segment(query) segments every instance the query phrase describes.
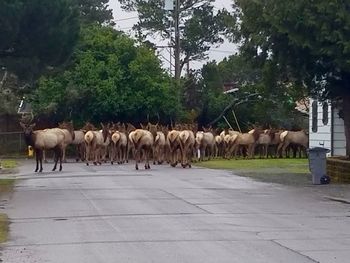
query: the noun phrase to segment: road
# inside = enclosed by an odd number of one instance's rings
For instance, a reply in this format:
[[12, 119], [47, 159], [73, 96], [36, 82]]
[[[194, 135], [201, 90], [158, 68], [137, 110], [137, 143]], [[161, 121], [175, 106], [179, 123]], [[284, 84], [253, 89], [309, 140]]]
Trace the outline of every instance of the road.
[[[213, 262], [228, 263], [283, 262], [328, 262], [349, 262], [350, 254], [350, 205], [325, 198], [322, 190], [324, 186], [291, 187], [257, 182], [247, 178], [234, 175], [231, 172], [198, 168], [186, 169], [164, 166], [152, 166], [151, 170], [134, 170], [133, 164], [118, 165], [87, 166], [83, 164], [69, 163], [63, 165], [64, 172], [44, 172], [40, 174], [33, 173], [35, 163], [31, 160], [22, 163], [16, 188], [4, 210], [10, 218], [10, 240], [3, 245], [0, 258], [7, 263], [76, 263], [157, 262], [161, 263], [184, 262], [194, 263]], [[43, 171], [48, 171], [53, 164], [46, 164]]]

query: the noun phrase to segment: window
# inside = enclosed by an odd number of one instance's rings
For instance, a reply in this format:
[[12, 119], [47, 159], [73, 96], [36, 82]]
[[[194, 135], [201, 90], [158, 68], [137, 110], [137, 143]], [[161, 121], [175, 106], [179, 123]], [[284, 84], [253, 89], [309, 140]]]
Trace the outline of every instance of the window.
[[328, 123], [328, 103], [326, 102], [324, 102], [322, 107], [323, 113], [322, 121], [324, 125], [327, 125]]
[[317, 132], [318, 128], [318, 127], [317, 123], [318, 124], [317, 120], [318, 114], [318, 107], [316, 99], [314, 102], [313, 100], [312, 107], [312, 132]]

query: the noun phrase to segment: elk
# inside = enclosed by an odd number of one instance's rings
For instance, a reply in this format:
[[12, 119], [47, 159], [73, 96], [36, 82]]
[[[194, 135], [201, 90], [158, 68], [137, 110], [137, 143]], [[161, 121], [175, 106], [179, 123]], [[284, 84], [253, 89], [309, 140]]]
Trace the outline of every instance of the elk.
[[229, 159], [233, 156], [234, 151], [237, 146], [236, 147], [235, 142], [239, 134], [226, 134], [224, 137], [223, 144], [224, 142], [224, 158]]
[[126, 160], [127, 149], [127, 145], [128, 141], [126, 136], [125, 133], [117, 130], [115, 131], [114, 131], [111, 137], [111, 152], [110, 156], [111, 160], [111, 164], [113, 164], [114, 160], [117, 160], [117, 163], [120, 164], [124, 163]]
[[74, 133], [74, 138], [71, 144], [74, 145], [75, 145], [76, 151], [76, 160], [78, 163], [79, 159], [84, 162], [85, 158], [85, 146], [84, 135], [85, 135], [83, 131], [81, 130], [75, 130]]
[[140, 163], [141, 159], [141, 151], [143, 151], [146, 160], [145, 165], [145, 169], [150, 169], [149, 161], [154, 141], [154, 137], [152, 133], [150, 131], [142, 129], [137, 129], [135, 130], [130, 132], [129, 135], [129, 139], [131, 143], [132, 143], [134, 147], [135, 169], [138, 170], [138, 163]]
[[237, 153], [241, 146], [242, 147], [246, 147], [247, 149], [247, 156], [248, 158], [252, 158], [254, 157], [254, 153], [256, 142], [258, 139], [261, 132], [260, 130], [255, 128], [255, 129], [250, 130], [248, 133], [240, 133], [235, 141], [235, 155], [237, 158]]
[[275, 132], [271, 129], [266, 129], [260, 134], [258, 139], [257, 141], [257, 145], [260, 146], [260, 159], [263, 155], [266, 158], [268, 158], [268, 149], [270, 145], [271, 145], [273, 141], [275, 136]]
[[133, 157], [134, 155], [134, 150], [135, 152], [134, 144], [130, 141], [129, 136], [131, 132], [136, 130], [135, 126], [131, 125], [133, 124], [127, 123], [126, 130], [126, 135], [128, 139], [128, 144], [127, 149], [126, 160], [127, 164], [130, 156], [130, 152], [131, 150]]
[[43, 168], [42, 165], [43, 155], [43, 151], [52, 149], [54, 151], [55, 157], [54, 156], [55, 163], [52, 171], [56, 171], [58, 160], [60, 161], [59, 171], [63, 170], [62, 169], [62, 159], [63, 149], [65, 134], [62, 130], [58, 129], [49, 129], [32, 131], [36, 124], [25, 124], [20, 121], [20, 125], [24, 131], [24, 137], [26, 142], [28, 146], [32, 146], [34, 150], [36, 157], [36, 167], [35, 172], [42, 172]]
[[[63, 162], [66, 162], [66, 149], [68, 145], [72, 143], [75, 138], [75, 134], [74, 130], [73, 123], [72, 121], [68, 122], [59, 123], [58, 129], [60, 129], [64, 132], [65, 136], [63, 146]], [[56, 129], [58, 128], [54, 128], [52, 129]]]
[[173, 167], [175, 167], [181, 158], [182, 152], [181, 144], [179, 135], [180, 133], [180, 131], [176, 130], [171, 130], [167, 135], [167, 140], [169, 145], [170, 165]]
[[155, 124], [147, 123], [149, 124], [145, 127], [153, 134], [154, 138], [153, 151], [153, 164], [155, 165], [156, 163], [161, 164], [163, 163], [164, 159], [165, 152], [166, 140], [164, 133], [161, 131], [159, 131], [159, 127], [158, 124], [153, 125]]
[[[102, 126], [102, 130], [100, 130], [101, 133], [106, 132], [106, 138], [104, 137], [104, 139], [100, 147], [101, 152], [100, 155], [101, 159], [106, 163], [106, 159], [108, 152], [109, 146], [111, 142], [111, 137], [110, 124], [108, 123], [106, 127], [101, 123], [99, 124]], [[102, 135], [105, 136], [104, 134]]]
[[220, 157], [218, 156], [223, 157], [224, 155], [224, 142], [221, 136], [220, 135], [216, 135], [215, 138], [215, 157]]
[[193, 152], [195, 141], [195, 139], [194, 134], [192, 130], [182, 130], [184, 131], [180, 131], [179, 135], [180, 143], [182, 154], [182, 159], [181, 164], [183, 168], [186, 168], [187, 166], [191, 169], [191, 165]]
[[306, 156], [306, 150], [308, 147], [309, 139], [307, 134], [303, 130], [301, 131], [285, 131], [280, 134], [280, 143], [278, 147], [277, 151], [282, 157], [285, 152], [288, 146], [292, 144], [296, 145], [301, 147], [305, 154]]
[[94, 165], [101, 164], [101, 150], [108, 137], [109, 133], [108, 127], [102, 124], [102, 130], [98, 131], [94, 130], [94, 126], [90, 124], [86, 124], [84, 130], [88, 129], [86, 132], [84, 137], [86, 149], [86, 165], [89, 165], [89, 160], [93, 158], [93, 163]]
[[208, 132], [198, 131], [196, 134], [195, 143], [195, 147], [198, 152], [199, 149], [199, 160], [202, 161], [204, 160], [206, 151], [208, 152], [208, 160], [210, 160], [210, 158], [214, 153], [215, 143], [215, 139], [213, 134], [211, 133], [213, 132], [206, 131]]

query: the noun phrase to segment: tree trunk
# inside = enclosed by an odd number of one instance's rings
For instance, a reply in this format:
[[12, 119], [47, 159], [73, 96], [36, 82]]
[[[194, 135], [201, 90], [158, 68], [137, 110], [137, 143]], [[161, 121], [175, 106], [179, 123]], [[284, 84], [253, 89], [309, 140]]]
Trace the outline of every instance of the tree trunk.
[[342, 97], [343, 101], [343, 109], [344, 125], [346, 141], [346, 153], [347, 157], [350, 157], [350, 95], [346, 95]]

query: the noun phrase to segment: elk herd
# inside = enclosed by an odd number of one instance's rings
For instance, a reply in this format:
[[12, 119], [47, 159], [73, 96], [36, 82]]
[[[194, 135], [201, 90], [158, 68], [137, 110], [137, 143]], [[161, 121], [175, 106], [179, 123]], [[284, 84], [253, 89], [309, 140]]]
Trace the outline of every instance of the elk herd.
[[178, 124], [171, 127], [149, 123], [138, 128], [129, 123], [100, 124], [101, 128], [96, 128], [92, 123], [87, 123], [79, 130], [73, 130], [73, 122], [63, 122], [56, 128], [40, 130], [34, 130], [35, 124], [19, 123], [24, 131], [24, 137], [27, 144], [33, 147], [36, 157], [36, 171], [42, 172], [42, 163], [45, 151], [54, 150], [54, 163], [53, 171], [57, 169], [58, 160], [60, 163], [59, 170], [62, 171], [62, 164], [66, 159], [66, 149], [68, 145], [74, 145], [76, 149], [76, 160], [85, 161], [88, 166], [91, 162], [96, 165], [106, 162], [121, 164], [129, 162], [129, 158], [135, 159], [135, 169], [139, 170], [139, 163], [144, 160], [146, 169], [150, 169], [150, 161], [153, 160], [153, 165], [167, 163], [174, 167], [179, 164], [184, 168], [191, 167], [193, 161], [202, 161], [214, 158], [223, 158], [228, 159], [241, 157], [252, 158], [258, 155], [262, 158], [275, 157], [288, 157], [291, 150], [295, 158], [298, 151], [301, 158], [302, 151], [306, 155], [306, 150], [308, 146], [308, 135], [303, 131], [295, 131], [255, 128], [245, 133], [227, 129], [220, 132], [216, 129], [204, 128], [199, 131], [196, 124]]

